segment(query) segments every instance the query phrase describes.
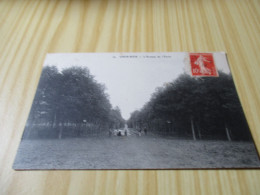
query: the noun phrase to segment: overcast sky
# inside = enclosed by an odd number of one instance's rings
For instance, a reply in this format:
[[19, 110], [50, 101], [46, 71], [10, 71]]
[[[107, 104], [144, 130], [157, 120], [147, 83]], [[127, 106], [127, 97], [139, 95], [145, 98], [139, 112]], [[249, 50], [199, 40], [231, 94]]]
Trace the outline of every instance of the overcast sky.
[[[151, 95], [155, 90], [156, 88], [161, 86], [165, 83], [172, 81], [187, 70], [187, 65], [185, 65], [184, 59], [187, 53], [181, 53], [64, 53], [48, 54], [43, 65], [55, 65], [60, 70], [73, 66], [79, 66], [88, 67], [91, 73], [99, 83], [104, 83], [107, 89], [105, 93], [109, 94], [110, 100], [113, 107], [118, 106], [120, 109], [124, 119], [128, 119], [131, 113], [137, 109], [140, 109], [149, 100]], [[214, 56], [215, 63], [217, 67], [225, 72], [229, 72], [224, 53], [215, 53]]]

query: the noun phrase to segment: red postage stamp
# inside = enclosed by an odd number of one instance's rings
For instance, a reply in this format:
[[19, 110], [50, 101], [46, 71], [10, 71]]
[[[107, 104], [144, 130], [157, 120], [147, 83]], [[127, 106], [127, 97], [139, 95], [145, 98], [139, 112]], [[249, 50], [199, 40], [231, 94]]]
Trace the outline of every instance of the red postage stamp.
[[217, 77], [218, 75], [218, 74], [214, 61], [213, 54], [211, 53], [190, 53], [189, 55], [191, 68], [191, 72], [192, 76], [208, 76]]

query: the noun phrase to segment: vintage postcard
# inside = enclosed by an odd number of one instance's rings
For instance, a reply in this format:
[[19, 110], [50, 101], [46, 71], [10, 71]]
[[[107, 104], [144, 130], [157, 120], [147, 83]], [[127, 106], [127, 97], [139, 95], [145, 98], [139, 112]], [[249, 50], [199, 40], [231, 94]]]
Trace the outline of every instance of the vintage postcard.
[[179, 52], [177, 53], [57, 53], [47, 54], [44, 64], [36, 93], [13, 166], [15, 170], [60, 169], [205, 169], [228, 168], [260, 168], [260, 163], [258, 153], [252, 137], [234, 84], [225, 53], [221, 52], [211, 53], [195, 53]]

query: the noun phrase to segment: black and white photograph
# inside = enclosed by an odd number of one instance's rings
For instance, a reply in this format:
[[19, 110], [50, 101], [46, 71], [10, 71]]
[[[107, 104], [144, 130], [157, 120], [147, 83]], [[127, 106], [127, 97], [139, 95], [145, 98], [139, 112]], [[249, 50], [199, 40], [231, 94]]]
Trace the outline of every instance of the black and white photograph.
[[39, 81], [13, 166], [14, 170], [77, 169], [204, 169], [231, 168], [260, 168], [259, 156], [244, 113], [229, 67], [226, 54], [222, 52], [196, 54], [192, 55], [186, 52], [169, 52], [167, 53], [51, 53], [46, 56]]

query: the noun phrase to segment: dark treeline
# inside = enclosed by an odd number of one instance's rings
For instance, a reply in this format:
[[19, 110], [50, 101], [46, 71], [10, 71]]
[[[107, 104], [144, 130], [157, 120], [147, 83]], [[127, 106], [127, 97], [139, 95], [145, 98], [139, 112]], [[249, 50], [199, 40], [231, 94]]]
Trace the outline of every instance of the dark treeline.
[[132, 113], [130, 118], [127, 123], [130, 128], [141, 129], [147, 128], [151, 132], [158, 134], [172, 135], [173, 136], [197, 140], [198, 139], [225, 139], [230, 141], [233, 140], [252, 140], [251, 135], [246, 121], [241, 106], [231, 75], [220, 72], [218, 77], [214, 77], [194, 78], [186, 74], [182, 74], [175, 80], [162, 87], [157, 89], [151, 97], [150, 101], [143, 106], [143, 108]]
[[43, 69], [31, 110], [24, 133], [23, 138], [49, 138], [78, 137], [86, 136], [90, 134], [101, 134], [106, 132], [110, 128], [118, 128], [123, 127], [125, 122], [121, 115], [119, 108], [113, 109], [109, 101], [108, 95], [105, 92], [105, 86], [96, 81], [87, 68], [73, 67], [65, 69], [61, 72], [54, 66], [46, 66]]

